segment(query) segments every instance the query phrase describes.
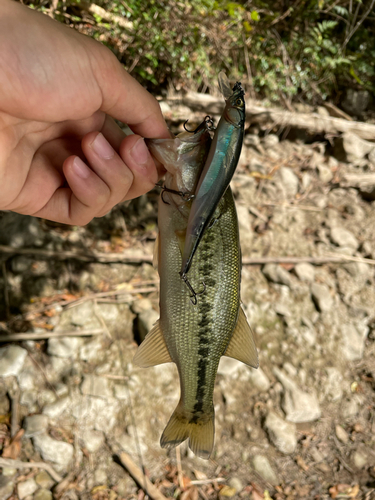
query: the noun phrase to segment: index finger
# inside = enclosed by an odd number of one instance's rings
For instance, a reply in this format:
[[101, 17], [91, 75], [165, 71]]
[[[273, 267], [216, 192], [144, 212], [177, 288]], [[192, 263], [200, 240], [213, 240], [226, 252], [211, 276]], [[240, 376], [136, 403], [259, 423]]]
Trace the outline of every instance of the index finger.
[[[168, 138], [171, 136], [160, 109], [158, 101], [133, 78], [125, 70], [112, 53], [110, 59], [106, 53], [107, 62], [110, 64], [103, 72], [103, 65], [99, 65], [96, 69], [96, 78], [99, 84], [102, 94], [102, 103], [101, 110], [113, 117], [129, 125], [133, 132], [147, 138]], [[110, 51], [103, 45], [103, 49]]]

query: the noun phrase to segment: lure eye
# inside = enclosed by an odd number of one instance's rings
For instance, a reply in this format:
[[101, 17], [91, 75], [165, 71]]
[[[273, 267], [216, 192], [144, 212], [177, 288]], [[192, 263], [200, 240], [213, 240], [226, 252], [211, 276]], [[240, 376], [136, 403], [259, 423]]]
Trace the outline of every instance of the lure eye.
[[238, 106], [242, 106], [243, 102], [242, 99], [237, 99], [236, 102], [237, 107]]

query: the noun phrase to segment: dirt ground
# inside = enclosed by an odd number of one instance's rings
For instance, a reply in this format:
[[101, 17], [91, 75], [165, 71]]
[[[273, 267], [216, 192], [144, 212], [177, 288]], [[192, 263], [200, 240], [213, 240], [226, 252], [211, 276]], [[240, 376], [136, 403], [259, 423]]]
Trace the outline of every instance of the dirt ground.
[[[0, 458], [49, 463], [61, 478], [56, 479], [37, 468], [1, 465], [0, 499], [145, 499], [144, 491], [121, 464], [120, 456], [124, 451], [165, 497], [187, 500], [226, 498], [275, 499], [375, 499], [375, 184], [361, 182], [375, 171], [370, 155], [354, 158], [345, 142], [290, 133], [284, 140], [279, 130], [247, 129], [241, 160], [232, 184], [238, 210], [243, 260], [242, 297], [244, 309], [254, 329], [261, 367], [256, 371], [226, 357], [221, 360], [215, 388], [216, 435], [214, 452], [209, 462], [195, 457], [186, 446], [167, 452], [159, 447], [159, 438], [178, 400], [178, 378], [174, 366], [165, 365], [143, 370], [131, 364], [137, 345], [158, 317], [158, 276], [150, 261], [156, 233], [158, 189], [132, 202], [127, 202], [83, 228], [70, 227], [5, 212], [0, 219], [0, 337]], [[179, 117], [187, 109], [170, 109], [165, 113], [175, 131], [182, 125]], [[115, 262], [115, 255], [129, 256], [129, 262]], [[103, 255], [113, 262], [98, 262]], [[91, 263], [81, 260], [90, 255]]]

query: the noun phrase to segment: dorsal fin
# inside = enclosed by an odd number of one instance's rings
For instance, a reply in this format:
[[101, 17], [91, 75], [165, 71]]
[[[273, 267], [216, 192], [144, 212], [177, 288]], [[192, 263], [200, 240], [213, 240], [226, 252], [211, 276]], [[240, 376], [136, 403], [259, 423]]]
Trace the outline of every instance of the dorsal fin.
[[252, 329], [247, 321], [246, 316], [241, 306], [240, 306], [237, 324], [224, 355], [238, 360], [254, 368], [258, 368], [259, 364], [257, 351], [254, 340]]
[[140, 367], [145, 368], [169, 362], [173, 362], [171, 358], [166, 345], [163, 334], [160, 328], [160, 320], [158, 320], [142, 342], [137, 351], [133, 360], [133, 363]]

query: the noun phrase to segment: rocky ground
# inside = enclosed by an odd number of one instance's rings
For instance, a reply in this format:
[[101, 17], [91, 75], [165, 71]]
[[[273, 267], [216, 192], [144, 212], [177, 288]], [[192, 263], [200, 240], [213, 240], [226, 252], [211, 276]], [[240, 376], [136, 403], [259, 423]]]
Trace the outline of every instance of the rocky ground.
[[[68, 227], [7, 212], [0, 219], [0, 245], [14, 248], [13, 253], [0, 252], [0, 436], [0, 499], [143, 499], [145, 495], [118, 459], [124, 451], [138, 467], [144, 466], [149, 478], [166, 497], [193, 500], [223, 497], [279, 500], [345, 498], [370, 499], [375, 497], [375, 146], [349, 134], [327, 140], [291, 131], [285, 139], [281, 130], [262, 131], [254, 127], [247, 129], [245, 145], [233, 184], [240, 224], [243, 257], [242, 296], [245, 310], [254, 328], [261, 366], [257, 371], [223, 357], [215, 385], [216, 437], [214, 453], [208, 462], [194, 457], [183, 444], [179, 453], [161, 450], [159, 438], [179, 397], [175, 366], [165, 365], [145, 370], [133, 366], [132, 360], [139, 341], [158, 317], [158, 274], [147, 260], [142, 263], [88, 263], [75, 259], [48, 258], [20, 252], [24, 247], [54, 252], [123, 253], [138, 257], [150, 256], [156, 234], [157, 190], [122, 206], [84, 228]], [[190, 109], [162, 105], [172, 127], [182, 126], [180, 118], [192, 116]], [[284, 256], [311, 257], [310, 262], [277, 263]], [[53, 471], [22, 464], [18, 461], [51, 464]], [[262, 264], [252, 265], [249, 259], [263, 258]]]

